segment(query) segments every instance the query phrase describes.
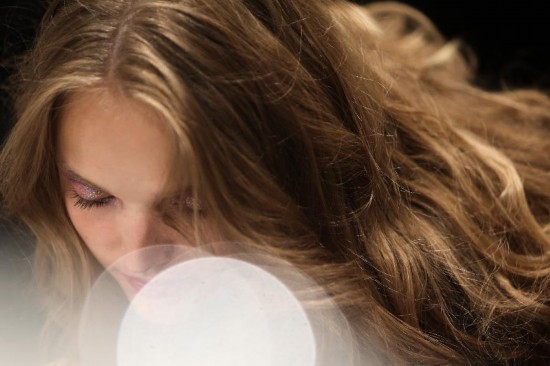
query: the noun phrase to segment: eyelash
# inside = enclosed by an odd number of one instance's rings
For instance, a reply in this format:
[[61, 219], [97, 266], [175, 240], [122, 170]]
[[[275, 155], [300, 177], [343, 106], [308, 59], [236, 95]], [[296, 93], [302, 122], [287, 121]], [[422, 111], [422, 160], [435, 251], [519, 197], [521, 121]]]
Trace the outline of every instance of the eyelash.
[[85, 199], [73, 191], [73, 198], [75, 199], [74, 206], [79, 208], [82, 209], [87, 210], [96, 207], [101, 207], [105, 206], [111, 202], [113, 198], [114, 197], [107, 197], [96, 200], [89, 200]]

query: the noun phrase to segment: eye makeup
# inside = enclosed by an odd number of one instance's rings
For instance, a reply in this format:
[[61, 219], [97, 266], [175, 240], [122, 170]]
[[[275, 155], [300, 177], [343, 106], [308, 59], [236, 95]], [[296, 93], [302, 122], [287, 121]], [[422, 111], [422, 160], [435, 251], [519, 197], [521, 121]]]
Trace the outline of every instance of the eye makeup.
[[170, 204], [174, 207], [184, 207], [186, 211], [191, 212], [197, 211], [198, 213], [203, 214], [203, 208], [201, 203], [199, 199], [197, 199], [193, 196], [191, 188], [185, 190], [183, 194], [174, 196], [170, 200]]
[[187, 194], [185, 198], [185, 205], [191, 210], [197, 210], [198, 212], [202, 212], [203, 210], [202, 204], [201, 204], [200, 200], [194, 198], [191, 194]]
[[75, 202], [74, 206], [84, 209], [88, 209], [94, 207], [98, 207], [105, 206], [115, 198], [91, 183], [87, 181], [74, 172], [67, 168], [62, 164], [58, 164], [58, 168], [60, 173], [68, 182], [71, 188]]
[[70, 182], [75, 192], [76, 193], [81, 197], [87, 200], [96, 200], [100, 199], [105, 198], [106, 194], [104, 192], [96, 190], [96, 189], [89, 186], [76, 181], [70, 179]]

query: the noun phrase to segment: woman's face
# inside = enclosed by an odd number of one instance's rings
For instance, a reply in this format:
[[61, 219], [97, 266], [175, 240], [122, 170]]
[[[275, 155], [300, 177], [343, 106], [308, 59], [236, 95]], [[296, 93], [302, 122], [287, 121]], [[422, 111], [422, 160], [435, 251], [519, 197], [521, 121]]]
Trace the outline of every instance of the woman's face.
[[[161, 244], [188, 244], [180, 233], [163, 222], [158, 212], [159, 205], [163, 202], [170, 202], [176, 197], [188, 204], [192, 201], [175, 193], [173, 197], [164, 197], [163, 193], [169, 170], [170, 160], [170, 129], [150, 109], [139, 103], [106, 91], [81, 91], [68, 98], [60, 117], [57, 133], [57, 159], [62, 185], [64, 201], [69, 217], [78, 233], [89, 249], [104, 267], [108, 267], [122, 256], [135, 250]], [[120, 265], [115, 276], [123, 286], [139, 289], [154, 273], [153, 268], [159, 263], [151, 263], [151, 256], [137, 255]]]

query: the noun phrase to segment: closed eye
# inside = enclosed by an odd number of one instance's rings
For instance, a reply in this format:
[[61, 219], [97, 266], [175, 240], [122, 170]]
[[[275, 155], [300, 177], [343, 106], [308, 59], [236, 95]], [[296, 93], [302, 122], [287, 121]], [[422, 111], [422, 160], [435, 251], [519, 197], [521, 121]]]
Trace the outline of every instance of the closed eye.
[[180, 195], [175, 196], [170, 199], [170, 205], [173, 207], [182, 208], [188, 212], [197, 212], [200, 214], [204, 213], [202, 204], [199, 199], [195, 198], [192, 193], [190, 189], [186, 189], [184, 193]]
[[77, 192], [73, 190], [72, 192], [74, 201], [74, 206], [81, 209], [90, 209], [96, 207], [101, 207], [105, 206], [109, 204], [114, 200], [114, 196], [109, 196], [97, 199], [92, 200], [86, 199], [80, 196]]

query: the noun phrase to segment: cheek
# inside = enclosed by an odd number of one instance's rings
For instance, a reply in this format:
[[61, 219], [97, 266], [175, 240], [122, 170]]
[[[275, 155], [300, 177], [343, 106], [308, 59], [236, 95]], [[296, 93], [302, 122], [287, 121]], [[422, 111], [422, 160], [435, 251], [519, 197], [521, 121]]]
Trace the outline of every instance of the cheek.
[[119, 243], [115, 227], [112, 223], [115, 220], [109, 220], [108, 216], [100, 209], [93, 208], [84, 210], [74, 206], [72, 202], [72, 198], [66, 198], [65, 203], [68, 215], [75, 229], [90, 251], [103, 266], [107, 267], [118, 258], [118, 252], [117, 243]]

